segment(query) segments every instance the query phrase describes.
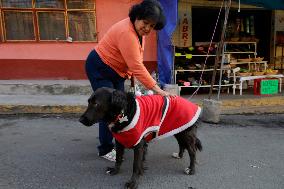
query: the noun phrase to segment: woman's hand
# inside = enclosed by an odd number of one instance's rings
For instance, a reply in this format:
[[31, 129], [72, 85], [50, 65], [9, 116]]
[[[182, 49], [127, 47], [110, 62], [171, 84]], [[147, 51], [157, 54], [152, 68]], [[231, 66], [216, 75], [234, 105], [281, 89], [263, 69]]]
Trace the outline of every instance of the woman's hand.
[[164, 96], [168, 96], [175, 97], [178, 95], [174, 94], [173, 94], [169, 92], [163, 90], [162, 89], [160, 93], [157, 94]]
[[176, 97], [177, 95], [163, 90], [156, 84], [151, 90], [155, 91], [156, 93], [162, 96], [167, 96]]

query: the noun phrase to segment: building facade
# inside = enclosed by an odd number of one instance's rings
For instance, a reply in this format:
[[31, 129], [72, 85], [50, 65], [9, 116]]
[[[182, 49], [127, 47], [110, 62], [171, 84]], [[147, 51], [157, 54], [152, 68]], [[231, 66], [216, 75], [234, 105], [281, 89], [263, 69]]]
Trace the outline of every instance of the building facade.
[[[128, 12], [131, 6], [142, 0], [53, 0], [49, 1], [39, 0], [0, 0], [0, 79], [86, 79], [84, 67], [84, 63], [87, 56], [111, 25], [120, 20], [128, 16]], [[242, 37], [237, 40], [258, 40], [258, 56], [262, 56], [271, 63], [275, 62], [274, 57], [281, 57], [281, 61], [278, 66], [283, 70], [283, 48], [276, 48], [277, 42], [282, 40], [283, 32], [283, 11], [278, 11], [266, 10], [259, 7], [247, 5], [241, 5], [241, 12], [238, 13], [239, 4], [235, 1], [232, 6], [232, 10], [230, 14], [230, 27], [238, 26], [238, 19], [241, 26], [246, 24], [248, 19], [255, 27], [242, 27], [249, 28], [249, 32], [244, 29]], [[184, 47], [191, 47], [197, 42], [208, 42], [213, 32], [213, 27], [215, 23], [215, 19], [222, 1], [202, 0], [178, 0], [178, 10], [177, 10], [179, 17], [177, 27], [172, 37], [173, 46]], [[157, 69], [157, 34], [153, 31], [146, 39], [146, 43], [144, 57], [144, 62], [147, 68], [151, 71]], [[230, 39], [235, 39], [235, 30], [231, 28]], [[245, 39], [247, 33], [256, 38], [254, 39]], [[216, 36], [220, 36], [221, 27], [219, 23], [218, 31]], [[267, 23], [263, 28], [263, 21]], [[218, 41], [218, 37], [213, 40]]]
[[[74, 0], [54, 0], [50, 1], [38, 0], [2, 0], [0, 5], [1, 11], [0, 18], [1, 22], [0, 29], [0, 79], [86, 79], [84, 64], [86, 58], [89, 52], [94, 48], [97, 43], [112, 24], [127, 17], [131, 6], [140, 1], [134, 0], [86, 0], [82, 1]], [[145, 66], [151, 70], [155, 69], [157, 57], [156, 52], [156, 33], [152, 32], [147, 38], [144, 56]]]

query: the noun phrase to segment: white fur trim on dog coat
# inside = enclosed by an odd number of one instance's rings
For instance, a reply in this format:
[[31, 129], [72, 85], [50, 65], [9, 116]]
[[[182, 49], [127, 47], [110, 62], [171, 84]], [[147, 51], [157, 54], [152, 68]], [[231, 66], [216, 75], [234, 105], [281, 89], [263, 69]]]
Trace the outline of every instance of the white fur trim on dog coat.
[[152, 95], [148, 96], [142, 96], [136, 97], [136, 101], [137, 109], [135, 114], [130, 124], [118, 133], [113, 133], [113, 135], [119, 143], [128, 148], [132, 147], [139, 143], [144, 136], [147, 142], [151, 141], [153, 139], [161, 139], [167, 137], [172, 136], [186, 129], [194, 124], [197, 120], [200, 115], [201, 108], [195, 104], [179, 96], [175, 97], [166, 98], [167, 101], [164, 112], [163, 111], [165, 101], [163, 96], [157, 95]]

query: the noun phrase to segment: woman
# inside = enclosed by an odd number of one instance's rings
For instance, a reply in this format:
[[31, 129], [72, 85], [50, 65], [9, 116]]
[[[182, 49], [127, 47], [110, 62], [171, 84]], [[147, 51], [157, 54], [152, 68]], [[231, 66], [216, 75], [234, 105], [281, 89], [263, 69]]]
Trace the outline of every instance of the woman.
[[[165, 17], [161, 6], [159, 2], [155, 0], [145, 0], [139, 4], [134, 5], [130, 10], [129, 17], [113, 25], [99, 42], [93, 51], [89, 55], [86, 61], [86, 72], [91, 84], [92, 88], [94, 91], [98, 88], [103, 87], [109, 87], [124, 91], [124, 81], [132, 76], [139, 80], [147, 89], [150, 89], [163, 96], [172, 96], [171, 94], [161, 89], [152, 77], [143, 64], [144, 36], [148, 35], [153, 30], [159, 30], [163, 28], [165, 24]], [[99, 125], [99, 135], [100, 145], [98, 146], [99, 156], [107, 159], [111, 161], [115, 161], [116, 153], [114, 149], [113, 138], [111, 133], [108, 129], [106, 123], [102, 122]]]

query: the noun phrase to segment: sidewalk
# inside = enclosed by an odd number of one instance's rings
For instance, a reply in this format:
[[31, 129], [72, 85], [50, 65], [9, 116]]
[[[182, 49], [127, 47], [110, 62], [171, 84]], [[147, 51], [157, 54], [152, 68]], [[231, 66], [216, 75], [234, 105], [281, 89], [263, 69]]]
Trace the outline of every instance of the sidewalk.
[[[91, 89], [88, 80], [42, 80], [38, 81], [34, 80], [0, 80], [0, 114], [11, 114], [34, 113], [54, 114], [69, 113], [83, 113], [87, 104], [87, 100], [91, 93]], [[284, 94], [283, 90], [280, 94], [265, 96], [253, 95], [253, 91], [249, 90], [244, 90], [243, 95], [239, 95], [238, 90], [236, 95], [224, 93], [221, 93], [220, 97], [220, 101], [222, 101], [222, 114], [270, 113], [284, 113]], [[190, 98], [190, 95], [181, 95], [184, 97], [202, 106], [203, 100], [208, 98], [208, 94], [198, 94]], [[217, 94], [213, 94], [212, 99], [216, 99]]]

